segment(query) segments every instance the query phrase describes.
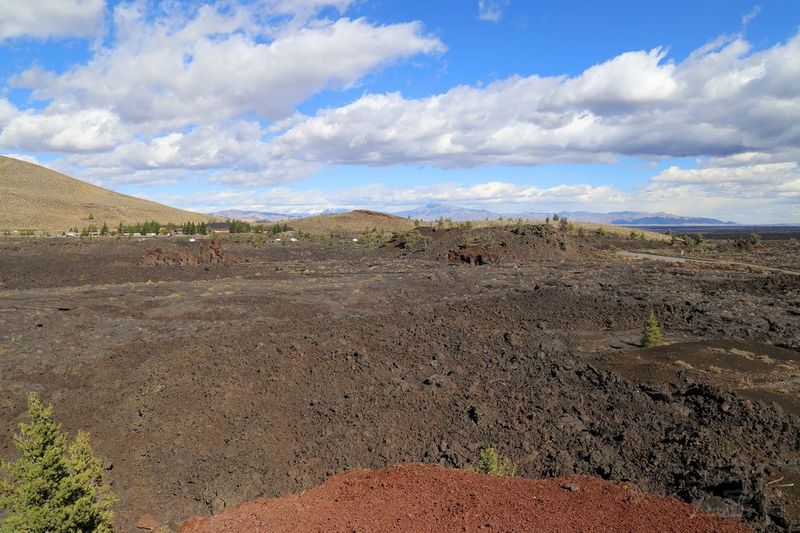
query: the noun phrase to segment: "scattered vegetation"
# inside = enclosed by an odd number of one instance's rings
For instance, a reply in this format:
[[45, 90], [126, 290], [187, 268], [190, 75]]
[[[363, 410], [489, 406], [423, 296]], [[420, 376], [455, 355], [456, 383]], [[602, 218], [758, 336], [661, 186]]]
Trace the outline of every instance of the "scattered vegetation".
[[289, 231], [289, 227], [286, 223], [280, 224], [282, 223], [275, 223], [268, 229], [268, 233], [272, 235], [278, 235], [284, 232]]
[[359, 244], [369, 247], [380, 247], [385, 246], [389, 239], [386, 233], [382, 230], [379, 231], [375, 228], [371, 229], [362, 234], [358, 239]]
[[2, 477], [0, 481], [0, 507], [5, 515], [0, 529], [3, 533], [22, 532], [112, 532], [112, 507], [116, 499], [102, 483], [102, 464], [93, 454], [87, 432], [80, 431], [72, 443], [68, 444], [67, 435], [54, 420], [52, 405], [44, 406], [34, 392], [28, 396], [28, 423], [22, 422], [14, 439], [20, 457], [14, 462], [0, 462]]
[[[208, 231], [207, 225], [203, 222], [196, 224], [193, 222], [187, 222], [182, 225], [182, 233], [186, 235], [207, 235]], [[170, 229], [168, 225], [168, 230]]]
[[415, 230], [410, 230], [410, 231], [394, 234], [393, 239], [398, 241], [404, 249], [417, 249], [426, 250], [432, 242], [431, 238], [423, 235]]
[[649, 316], [644, 325], [641, 340], [641, 344], [645, 347], [652, 347], [661, 345], [663, 341], [661, 329], [653, 310], [651, 308]]
[[138, 233], [143, 235], [145, 234], [152, 233], [159, 234], [162, 225], [157, 221], [153, 220], [148, 222], [127, 225], [120, 223], [121, 233], [133, 234]]
[[90, 225], [83, 228], [82, 229], [80, 233], [83, 237], [99, 234], [99, 230], [96, 225], [92, 224], [90, 224]]
[[250, 223], [242, 220], [236, 219], [229, 221], [228, 228], [230, 234], [239, 233], [249, 233], [252, 231], [252, 227]]
[[441, 217], [435, 221], [433, 228], [434, 230], [439, 231], [451, 228], [454, 226], [453, 219]]
[[698, 233], [692, 236], [692, 241], [695, 246], [699, 246], [701, 247], [705, 245], [706, 241], [705, 237], [702, 234]]
[[478, 462], [475, 468], [477, 472], [507, 477], [515, 476], [517, 471], [517, 466], [508, 458], [499, 454], [492, 446], [481, 449]]

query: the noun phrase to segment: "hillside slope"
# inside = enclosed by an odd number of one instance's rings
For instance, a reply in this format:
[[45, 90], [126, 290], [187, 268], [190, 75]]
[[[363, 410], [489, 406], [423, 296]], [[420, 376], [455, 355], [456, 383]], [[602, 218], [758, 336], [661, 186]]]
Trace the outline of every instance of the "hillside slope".
[[384, 213], [365, 210], [356, 210], [343, 213], [319, 215], [290, 220], [288, 224], [291, 228], [314, 235], [326, 235], [332, 232], [345, 233], [360, 233], [373, 230], [386, 232], [405, 231], [412, 229], [415, 225], [412, 220]]
[[[0, 197], [2, 204], [0, 211], [0, 230], [34, 229], [39, 230], [63, 230], [74, 226], [83, 227], [93, 223], [100, 226], [104, 221], [114, 226], [120, 222], [131, 223], [157, 220], [163, 223], [192, 221], [197, 222], [206, 221], [214, 217], [174, 208], [150, 201], [114, 192], [67, 176], [35, 164], [7, 157], [0, 156]], [[95, 218], [91, 221], [90, 214]]]

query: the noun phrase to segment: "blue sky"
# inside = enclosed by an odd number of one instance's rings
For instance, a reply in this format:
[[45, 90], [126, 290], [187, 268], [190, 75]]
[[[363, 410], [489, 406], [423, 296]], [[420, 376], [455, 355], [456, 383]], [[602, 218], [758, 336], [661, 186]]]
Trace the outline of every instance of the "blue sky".
[[0, 153], [28, 159], [112, 189], [203, 212], [234, 208], [293, 212], [358, 207], [397, 211], [435, 200], [507, 213], [566, 210], [623, 210], [662, 211], [753, 223], [800, 222], [800, 4], [795, 0], [672, 2], [471, 0], [444, 2], [365, 0], [226, 0], [222, 2], [106, 2], [102, 0], [44, 0], [26, 3], [0, 0]]

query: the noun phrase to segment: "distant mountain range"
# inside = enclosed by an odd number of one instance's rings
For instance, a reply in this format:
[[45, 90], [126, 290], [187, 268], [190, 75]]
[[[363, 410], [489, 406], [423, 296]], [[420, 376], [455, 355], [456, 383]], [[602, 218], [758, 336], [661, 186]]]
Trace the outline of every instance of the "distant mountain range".
[[492, 220], [500, 218], [501, 215], [487, 210], [473, 209], [465, 208], [442, 203], [429, 203], [414, 209], [407, 210], [394, 213], [395, 215], [408, 218], [426, 221], [432, 221], [441, 218], [449, 218], [455, 221], [465, 221]]
[[331, 209], [326, 209], [320, 212], [311, 212], [287, 213], [247, 210], [240, 210], [234, 209], [218, 211], [210, 214], [222, 218], [232, 220], [240, 220], [250, 222], [273, 222], [306, 217], [316, 215], [339, 214], [350, 210], [343, 208], [333, 208]]
[[229, 209], [231, 210], [224, 210], [211, 213], [211, 215], [226, 219], [234, 220], [240, 220], [250, 222], [271, 222], [296, 218], [304, 215], [292, 215], [284, 213], [243, 210]]
[[[736, 224], [733, 222], [704, 217], [691, 217], [662, 213], [652, 213], [632, 211], [623, 211], [603, 213], [599, 212], [577, 211], [573, 212], [561, 211], [557, 215], [576, 221], [602, 223], [618, 225], [719, 225]], [[539, 218], [552, 217], [552, 213], [544, 213], [531, 212], [509, 216], [535, 219]]]
[[[725, 225], [734, 223], [706, 217], [691, 217], [662, 213], [652, 213], [632, 211], [622, 211], [605, 213], [584, 211], [563, 211], [556, 213], [561, 217], [576, 221], [624, 225]], [[420, 207], [395, 213], [400, 216], [427, 221], [431, 221], [441, 218], [449, 218], [455, 221], [495, 220], [501, 218], [520, 218], [532, 220], [543, 219], [554, 216], [552, 212], [498, 213], [481, 209], [472, 209], [455, 206], [445, 203], [428, 203]]]
[[[652, 213], [633, 211], [601, 212], [579, 211], [561, 211], [556, 214], [569, 220], [620, 225], [664, 225], [669, 226], [692, 225], [725, 225], [734, 223], [711, 218], [682, 216], [665, 213]], [[434, 221], [440, 218], [450, 219], [454, 221], [472, 221], [522, 218], [529, 220], [541, 220], [554, 216], [552, 212], [497, 213], [488, 210], [466, 208], [445, 203], [434, 202], [412, 209], [391, 213], [395, 215], [413, 220]], [[236, 219], [251, 222], [273, 222], [300, 218], [315, 215], [337, 214], [347, 212], [345, 208], [335, 208], [317, 212], [282, 213], [276, 212], [232, 209], [214, 212], [210, 215], [227, 219]]]

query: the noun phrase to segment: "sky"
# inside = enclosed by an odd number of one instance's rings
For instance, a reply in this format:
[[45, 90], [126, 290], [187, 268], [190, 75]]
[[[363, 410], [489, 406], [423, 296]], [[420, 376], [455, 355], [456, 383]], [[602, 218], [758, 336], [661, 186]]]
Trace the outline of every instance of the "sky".
[[664, 2], [577, 0], [224, 0], [218, 1], [0, 0], [0, 154], [28, 160], [111, 189], [201, 212], [236, 209], [292, 213], [351, 207], [398, 211], [437, 201], [502, 213], [633, 210], [719, 218], [744, 223], [800, 223], [800, 3], [796, 0], [702, 0]]

